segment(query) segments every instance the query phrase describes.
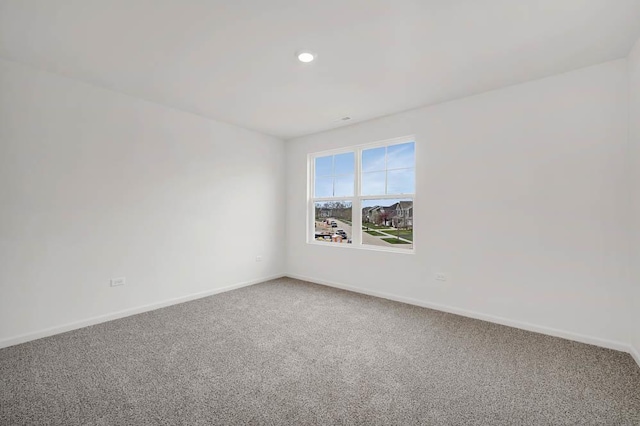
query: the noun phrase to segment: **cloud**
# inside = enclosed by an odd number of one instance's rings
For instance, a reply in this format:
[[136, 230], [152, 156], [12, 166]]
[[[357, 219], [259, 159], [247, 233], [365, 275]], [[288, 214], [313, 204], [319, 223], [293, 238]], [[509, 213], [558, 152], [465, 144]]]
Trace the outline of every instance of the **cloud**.
[[[411, 193], [415, 193], [415, 142], [362, 150], [362, 195], [379, 195]], [[353, 196], [354, 165], [355, 157], [355, 152], [315, 158], [316, 181], [315, 186], [315, 197], [348, 196]]]

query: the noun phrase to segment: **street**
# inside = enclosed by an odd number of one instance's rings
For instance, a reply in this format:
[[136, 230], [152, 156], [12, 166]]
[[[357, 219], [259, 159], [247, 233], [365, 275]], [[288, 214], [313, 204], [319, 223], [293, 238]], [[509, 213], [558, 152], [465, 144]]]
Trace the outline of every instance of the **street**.
[[[333, 234], [336, 229], [342, 229], [346, 232], [348, 239], [353, 239], [353, 230], [351, 225], [338, 219], [332, 218], [328, 219], [335, 221], [338, 226], [335, 229], [328, 225], [323, 222], [316, 221], [315, 232], [329, 232]], [[384, 247], [396, 247], [396, 245], [388, 243], [379, 237], [373, 236], [363, 231], [362, 234], [362, 243], [365, 245], [370, 245]], [[397, 248], [403, 248], [403, 246], [409, 249], [412, 245], [408, 245], [410, 244], [398, 246]], [[390, 237], [394, 237], [394, 234], [385, 234]], [[383, 231], [379, 231], [377, 232], [384, 233]]]

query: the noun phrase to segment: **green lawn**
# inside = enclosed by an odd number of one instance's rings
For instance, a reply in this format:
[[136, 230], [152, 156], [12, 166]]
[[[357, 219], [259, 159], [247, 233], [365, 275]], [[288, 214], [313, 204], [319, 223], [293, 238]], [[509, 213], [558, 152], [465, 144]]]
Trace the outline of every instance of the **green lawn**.
[[[413, 233], [412, 231], [402, 230], [399, 233], [399, 235], [400, 237], [408, 240], [413, 241]], [[398, 234], [398, 231], [397, 231], [388, 232], [396, 237]]]
[[381, 238], [382, 240], [391, 244], [411, 244], [406, 241], [397, 239], [397, 238], [392, 237], [390, 238]]
[[375, 231], [371, 230], [369, 231], [365, 231], [366, 233], [371, 235], [374, 236], [384, 236], [385, 234]]

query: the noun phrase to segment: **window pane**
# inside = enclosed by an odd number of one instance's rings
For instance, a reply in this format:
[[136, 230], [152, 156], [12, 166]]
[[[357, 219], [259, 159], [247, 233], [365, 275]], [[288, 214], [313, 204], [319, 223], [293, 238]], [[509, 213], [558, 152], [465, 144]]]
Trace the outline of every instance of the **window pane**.
[[352, 229], [351, 225], [352, 217], [352, 201], [333, 201], [329, 202], [315, 202], [315, 217], [314, 240], [330, 243], [351, 243], [352, 239]]
[[382, 199], [371, 199], [362, 201], [362, 241], [363, 245], [409, 249], [413, 249], [413, 199], [407, 199], [386, 200]]
[[361, 195], [380, 195], [385, 194], [385, 173], [384, 171], [378, 172], [362, 173], [362, 182]]
[[354, 196], [354, 174], [345, 176], [337, 176], [335, 179], [335, 183], [334, 196], [339, 197]]
[[334, 165], [335, 163], [334, 172], [335, 175], [339, 175], [354, 174], [355, 163], [355, 155], [354, 151], [349, 153], [342, 154], [334, 156]]
[[386, 147], [380, 147], [382, 148], [377, 148], [365, 150], [362, 151], [362, 172], [380, 171], [385, 170], [385, 157]]
[[391, 170], [387, 172], [387, 194], [407, 194], [415, 192], [415, 169], [409, 169]]
[[319, 157], [315, 159], [315, 177], [322, 176], [329, 176], [333, 175], [333, 156], [327, 156], [325, 157]]
[[314, 197], [329, 197], [333, 196], [333, 177], [319, 177], [315, 179], [315, 188]]
[[415, 142], [389, 146], [387, 149], [387, 169], [407, 168], [411, 168], [415, 167]]

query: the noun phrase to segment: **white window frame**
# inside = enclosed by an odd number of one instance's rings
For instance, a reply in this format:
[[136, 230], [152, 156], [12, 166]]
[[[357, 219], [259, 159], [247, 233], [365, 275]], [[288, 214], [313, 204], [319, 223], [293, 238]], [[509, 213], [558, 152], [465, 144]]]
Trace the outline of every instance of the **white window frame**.
[[[358, 249], [408, 254], [415, 254], [416, 248], [416, 235], [415, 216], [416, 196], [418, 183], [417, 174], [417, 167], [418, 149], [415, 136], [411, 135], [381, 141], [308, 154], [307, 159], [308, 164], [307, 189], [307, 219], [306, 240], [308, 244], [329, 247], [337, 247], [349, 249]], [[414, 193], [379, 195], [360, 195], [362, 181], [362, 152], [369, 149], [396, 145], [414, 142], [414, 180], [415, 184]], [[409, 198], [413, 200], [414, 218], [412, 225], [414, 238], [412, 248], [400, 248], [366, 245], [362, 244], [362, 201], [372, 199], [402, 199]], [[354, 178], [354, 195], [343, 197], [314, 197], [315, 175], [315, 158], [343, 154], [353, 152], [355, 157]], [[325, 201], [352, 201], [352, 244], [333, 243], [316, 241], [313, 236], [315, 232], [315, 203]]]

